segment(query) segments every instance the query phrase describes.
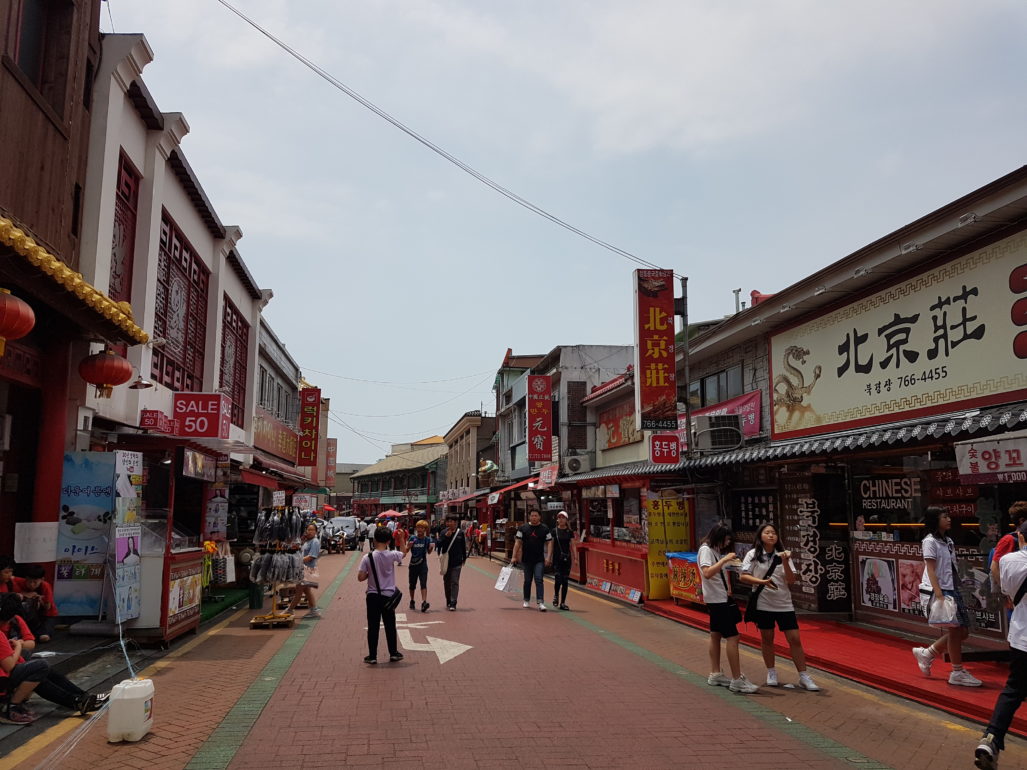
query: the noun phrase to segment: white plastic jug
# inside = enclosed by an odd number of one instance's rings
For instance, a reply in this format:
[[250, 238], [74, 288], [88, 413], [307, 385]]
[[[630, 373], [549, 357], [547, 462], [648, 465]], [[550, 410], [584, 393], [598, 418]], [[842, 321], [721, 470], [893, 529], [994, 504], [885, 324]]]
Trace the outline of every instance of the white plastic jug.
[[108, 742], [132, 741], [140, 741], [151, 729], [153, 724], [154, 686], [150, 679], [128, 679], [119, 683], [112, 689], [108, 704]]

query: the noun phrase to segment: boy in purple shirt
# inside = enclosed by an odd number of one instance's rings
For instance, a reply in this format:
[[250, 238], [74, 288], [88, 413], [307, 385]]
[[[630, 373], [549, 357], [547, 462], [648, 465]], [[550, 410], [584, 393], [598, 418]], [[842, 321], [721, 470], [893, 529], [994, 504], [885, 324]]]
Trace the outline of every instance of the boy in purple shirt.
[[395, 568], [404, 558], [404, 552], [388, 550], [391, 534], [387, 528], [381, 527], [375, 529], [373, 550], [361, 560], [358, 570], [358, 581], [368, 583], [366, 594], [368, 648], [370, 653], [364, 658], [364, 662], [371, 665], [376, 664], [380, 625], [384, 624], [387, 644], [390, 655], [390, 663], [402, 660], [404, 656], [398, 651], [395, 613], [394, 609], [387, 609], [384, 605], [386, 598], [393, 595], [396, 591]]

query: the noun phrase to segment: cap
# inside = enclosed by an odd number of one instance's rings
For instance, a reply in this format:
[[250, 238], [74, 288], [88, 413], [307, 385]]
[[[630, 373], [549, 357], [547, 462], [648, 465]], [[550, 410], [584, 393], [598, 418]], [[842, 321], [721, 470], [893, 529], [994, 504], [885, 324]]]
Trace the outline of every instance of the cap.
[[568, 515], [565, 511], [561, 510], [556, 514], [557, 518], [562, 517], [570, 519]]

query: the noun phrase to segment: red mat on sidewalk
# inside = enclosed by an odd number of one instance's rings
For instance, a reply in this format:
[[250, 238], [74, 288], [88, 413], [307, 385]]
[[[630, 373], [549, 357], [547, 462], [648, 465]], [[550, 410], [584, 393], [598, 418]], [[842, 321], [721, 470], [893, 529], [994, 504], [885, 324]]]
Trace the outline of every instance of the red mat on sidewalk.
[[[912, 644], [906, 640], [850, 624], [800, 615], [803, 647], [810, 665], [866, 685], [940, 709], [983, 724], [989, 721], [996, 699], [1007, 678], [1008, 668], [1004, 663], [977, 661], [967, 664], [967, 668], [985, 684], [979, 688], [956, 687], [946, 683], [950, 667], [945, 661], [937, 661], [931, 679], [921, 674], [911, 653]], [[646, 601], [645, 610], [708, 631], [708, 614], [703, 610], [667, 601]], [[759, 634], [753, 624], [739, 625], [742, 643], [759, 649]], [[1027, 737], [1027, 719], [1020, 713], [1014, 720], [1010, 731]], [[788, 649], [781, 634], [777, 634], [777, 653], [786, 656]], [[759, 684], [762, 676], [749, 676]]]

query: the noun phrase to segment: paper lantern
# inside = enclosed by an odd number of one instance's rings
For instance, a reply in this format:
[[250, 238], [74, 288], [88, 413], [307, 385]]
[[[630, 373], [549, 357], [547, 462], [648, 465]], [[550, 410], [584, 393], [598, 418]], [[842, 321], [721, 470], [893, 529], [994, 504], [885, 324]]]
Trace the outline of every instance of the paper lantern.
[[35, 324], [35, 317], [34, 312], [28, 304], [19, 298], [12, 296], [9, 290], [0, 288], [0, 356], [4, 355], [6, 341], [21, 338], [28, 334], [33, 328]]
[[81, 361], [78, 368], [80, 374], [85, 381], [96, 386], [96, 395], [101, 398], [110, 398], [114, 386], [122, 385], [131, 379], [133, 368], [129, 361], [112, 351], [107, 350], [87, 357]]

